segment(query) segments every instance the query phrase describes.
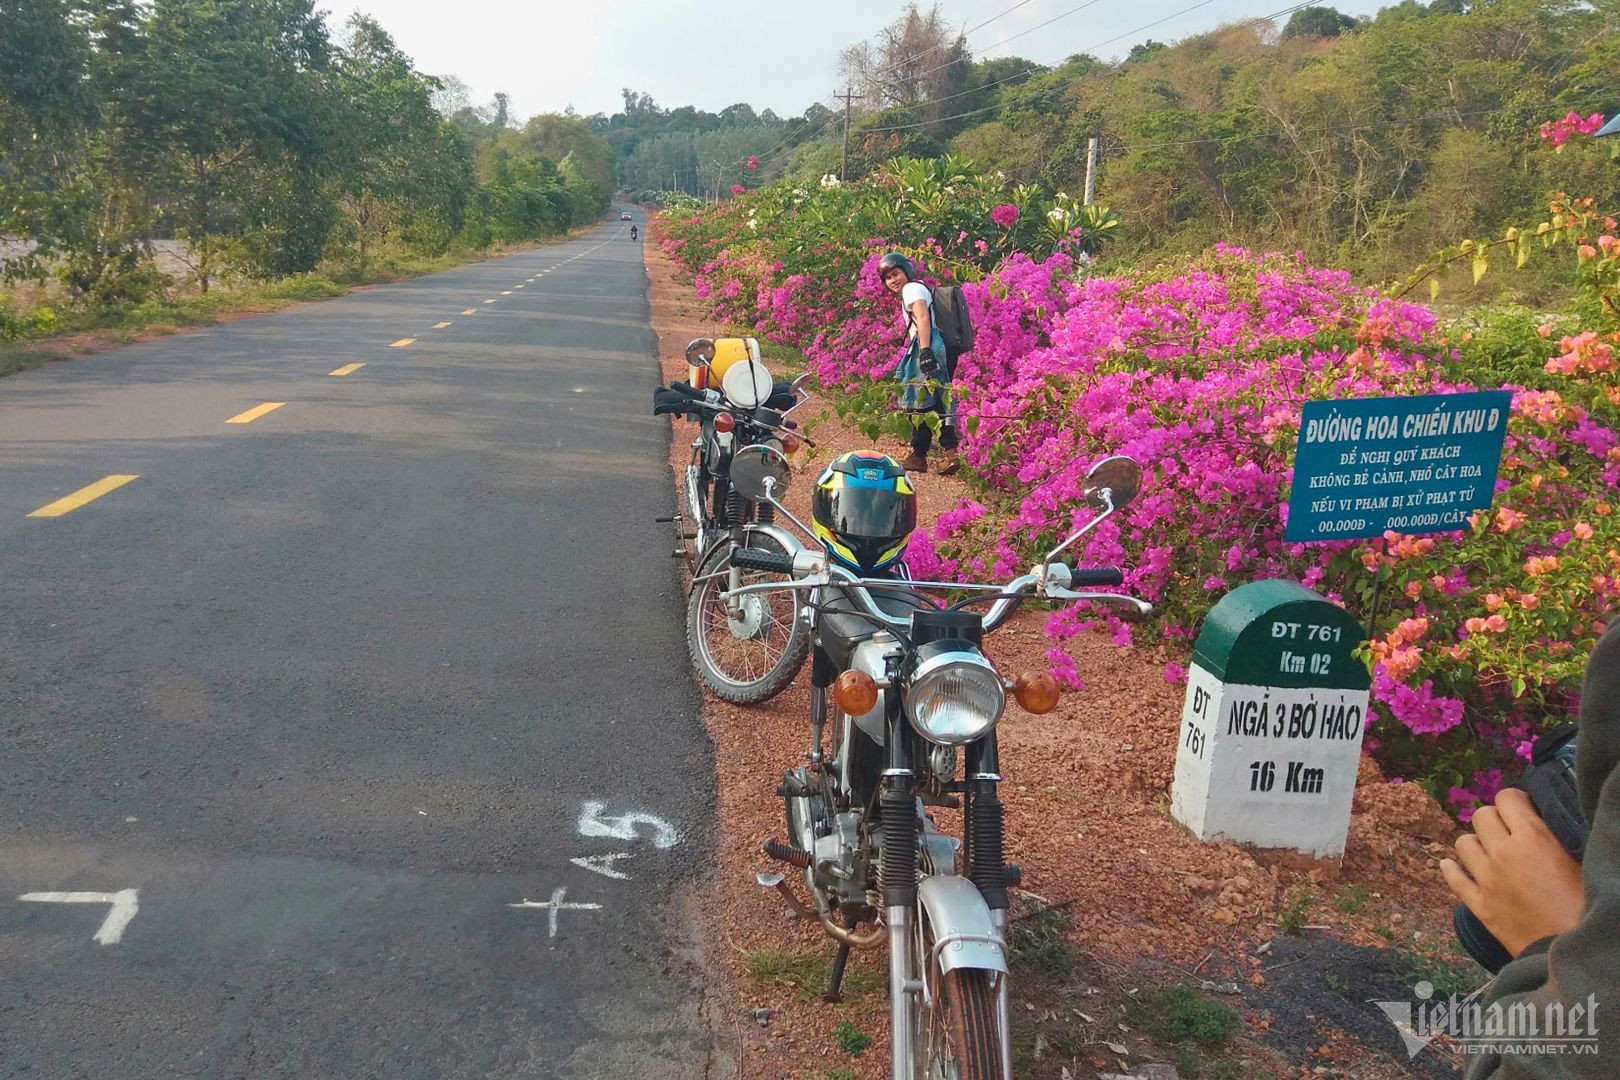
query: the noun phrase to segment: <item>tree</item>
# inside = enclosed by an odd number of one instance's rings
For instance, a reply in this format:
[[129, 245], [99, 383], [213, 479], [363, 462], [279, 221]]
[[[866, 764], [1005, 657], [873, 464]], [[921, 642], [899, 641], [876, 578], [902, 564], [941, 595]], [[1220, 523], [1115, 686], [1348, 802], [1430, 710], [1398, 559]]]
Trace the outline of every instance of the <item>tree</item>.
[[1344, 31], [1357, 27], [1358, 20], [1327, 6], [1308, 6], [1296, 10], [1286, 23], [1281, 35], [1284, 39], [1303, 37], [1337, 37]]
[[929, 120], [939, 119], [939, 102], [954, 95], [964, 85], [971, 61], [964, 37], [948, 27], [936, 4], [923, 14], [913, 2], [900, 17], [879, 32], [876, 42], [861, 42], [842, 51], [840, 66], [846, 81], [860, 89], [867, 103], [880, 108], [890, 106], [914, 107], [929, 106], [923, 110]]
[[205, 293], [218, 269], [221, 235], [233, 234], [241, 223], [235, 182], [267, 167], [314, 167], [322, 152], [319, 72], [327, 66], [328, 42], [324, 23], [308, 0], [155, 0], [145, 24], [144, 49], [134, 61], [128, 104], [132, 134], [149, 145], [156, 183], [174, 194], [177, 202], [177, 232], [191, 244], [197, 285]]
[[1137, 63], [1147, 59], [1169, 47], [1163, 43], [1150, 39], [1132, 46], [1127, 56], [1127, 63]]
[[344, 241], [354, 247], [362, 271], [372, 251], [397, 231], [412, 229], [431, 246], [440, 246], [458, 227], [468, 165], [463, 144], [445, 139], [442, 129], [445, 125], [433, 107], [438, 81], [419, 73], [382, 26], [369, 16], [354, 14], [348, 22], [346, 39], [336, 54], [333, 83], [342, 102], [340, 167], [335, 186], [346, 224]]
[[30, 237], [37, 243], [32, 250], [15, 251], [8, 247], [0, 261], [0, 280], [42, 275], [42, 258], [60, 241], [70, 209], [61, 184], [66, 166], [77, 159], [96, 106], [88, 79], [92, 55], [87, 28], [64, 0], [23, 0], [0, 7], [0, 235]]

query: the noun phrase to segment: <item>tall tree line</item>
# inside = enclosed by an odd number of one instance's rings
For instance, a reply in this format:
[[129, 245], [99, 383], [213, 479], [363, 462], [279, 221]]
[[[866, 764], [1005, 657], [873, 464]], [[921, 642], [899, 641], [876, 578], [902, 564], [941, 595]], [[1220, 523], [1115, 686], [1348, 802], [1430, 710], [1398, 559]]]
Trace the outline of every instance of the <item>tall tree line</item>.
[[[1378, 278], [1399, 274], [1433, 248], [1521, 221], [1558, 188], [1614, 199], [1620, 176], [1594, 147], [1550, 154], [1536, 134], [1540, 123], [1557, 115], [1620, 111], [1620, 5], [1614, 0], [1403, 0], [1370, 18], [1356, 19], [1324, 6], [1301, 9], [1281, 26], [1262, 19], [1237, 23], [1172, 44], [1144, 42], [1118, 63], [1078, 54], [1051, 68], [1012, 58], [973, 62], [952, 29], [913, 8], [872, 45], [845, 52], [846, 71], [869, 94], [852, 138], [851, 171], [866, 173], [892, 156], [958, 152], [1012, 180], [1078, 194], [1084, 183], [1089, 139], [1100, 140], [1097, 198], [1124, 216], [1122, 252], [1190, 251], [1220, 240], [1301, 250]], [[812, 175], [826, 167], [831, 140], [801, 149], [793, 172]]]
[[612, 191], [611, 150], [581, 119], [537, 116], [520, 132], [480, 115], [449, 120], [437, 107], [441, 81], [418, 71], [379, 23], [359, 14], [335, 32], [307, 0], [0, 0], [0, 236], [11, 241], [0, 253], [0, 272], [6, 279], [58, 277], [85, 303], [106, 304], [139, 299], [166, 285], [151, 260], [152, 240], [181, 239], [190, 261], [190, 282], [205, 292], [224, 275], [271, 278], [312, 270], [325, 261], [362, 269], [383, 250], [437, 255], [451, 248], [534, 238], [566, 229], [604, 212]]

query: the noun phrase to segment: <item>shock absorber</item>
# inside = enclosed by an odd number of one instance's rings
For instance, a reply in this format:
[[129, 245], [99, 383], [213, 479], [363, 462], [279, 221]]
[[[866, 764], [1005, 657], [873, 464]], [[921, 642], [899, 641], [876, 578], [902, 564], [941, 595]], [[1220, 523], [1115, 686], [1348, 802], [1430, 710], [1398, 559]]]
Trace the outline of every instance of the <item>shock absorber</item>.
[[767, 503], [761, 503], [757, 505], [757, 519], [760, 524], [773, 524], [775, 520], [775, 507]]
[[1008, 908], [1007, 873], [1003, 853], [1003, 805], [999, 799], [996, 780], [975, 779], [968, 781], [969, 796], [965, 808], [965, 829], [969, 842], [969, 878], [979, 889], [992, 910]]
[[879, 868], [879, 882], [883, 891], [885, 907], [910, 906], [915, 902], [917, 886], [917, 849], [914, 799], [903, 784], [894, 784], [886, 788], [881, 797], [881, 823], [882, 849]]
[[726, 527], [733, 527], [743, 522], [744, 499], [734, 490], [730, 490], [727, 495], [725, 507]]

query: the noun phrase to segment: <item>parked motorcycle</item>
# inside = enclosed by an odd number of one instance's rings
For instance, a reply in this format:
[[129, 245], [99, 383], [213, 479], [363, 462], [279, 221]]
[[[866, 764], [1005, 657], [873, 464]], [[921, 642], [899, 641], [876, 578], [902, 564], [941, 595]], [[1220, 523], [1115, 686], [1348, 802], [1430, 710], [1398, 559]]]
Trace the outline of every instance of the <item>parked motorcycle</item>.
[[[776, 524], [753, 524], [748, 532], [772, 535], [776, 544], [739, 547], [732, 562], [778, 576], [776, 580], [726, 587], [727, 600], [787, 591], [799, 597], [812, 635], [811, 738], [805, 764], [786, 772], [778, 793], [784, 798], [787, 838], [765, 842], [765, 854], [798, 870], [811, 899], [803, 903], [781, 873], [760, 874], [758, 884], [777, 890], [798, 914], [814, 919], [839, 943], [827, 997], [837, 1001], [850, 949], [888, 945], [893, 1080], [1012, 1080], [1008, 997], [1008, 889], [1020, 876], [1003, 858], [1003, 806], [996, 795], [1002, 772], [995, 730], [1010, 691], [1026, 712], [1046, 713], [1058, 704], [1057, 682], [1046, 671], [1005, 681], [982, 651], [983, 635], [1003, 624], [1026, 599], [1119, 602], [1146, 616], [1152, 605], [1132, 597], [1086, 589], [1123, 583], [1119, 569], [1072, 569], [1057, 559], [1064, 550], [1135, 498], [1141, 469], [1127, 457], [1108, 457], [1088, 473], [1084, 499], [1097, 514], [1028, 573], [1002, 585], [907, 580], [900, 557], [916, 519], [909, 480], [896, 462], [878, 452], [845, 454], [819, 477], [808, 529], [780, 504], [790, 476], [785, 458], [769, 444], [739, 448], [731, 462], [732, 489], [770, 507], [815, 542], [812, 547]], [[929, 807], [961, 806], [964, 824], [960, 840], [936, 829]], [[929, 599], [924, 590], [968, 596], [949, 605]], [[825, 752], [822, 734], [832, 726], [834, 749]]]
[[696, 339], [685, 350], [692, 382], [675, 382], [654, 392], [654, 413], [694, 418], [701, 427], [683, 476], [676, 514], [659, 520], [676, 524], [677, 555], [688, 560], [695, 583], [688, 597], [687, 642], [693, 665], [703, 683], [721, 699], [740, 704], [758, 704], [782, 692], [802, 667], [808, 652], [809, 631], [795, 616], [792, 594], [726, 597], [725, 591], [767, 578], [732, 563], [731, 550], [740, 545], [780, 551], [773, 534], [749, 532], [749, 525], [773, 523], [775, 510], [737, 493], [729, 481], [730, 464], [737, 449], [760, 444], [788, 454], [810, 441], [797, 432], [789, 414], [808, 400], [803, 377], [790, 384], [777, 383], [760, 359], [754, 339]]

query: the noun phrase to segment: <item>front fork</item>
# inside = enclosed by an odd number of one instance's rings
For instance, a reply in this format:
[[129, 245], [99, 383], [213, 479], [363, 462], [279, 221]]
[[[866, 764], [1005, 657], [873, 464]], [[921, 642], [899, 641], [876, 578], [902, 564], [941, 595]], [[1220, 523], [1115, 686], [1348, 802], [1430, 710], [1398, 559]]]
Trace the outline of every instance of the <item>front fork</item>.
[[[924, 990], [914, 952], [916, 939], [918, 823], [912, 789], [914, 781], [909, 731], [905, 730], [896, 690], [886, 690], [887, 740], [882, 795], [880, 882], [889, 932], [892, 1070], [893, 1080], [914, 1080], [916, 1059], [913, 998]], [[995, 734], [965, 747], [964, 853], [968, 877], [984, 898], [1006, 956], [1009, 929], [1007, 872], [1004, 857], [1004, 811], [998, 795], [999, 757]], [[1003, 1077], [1012, 1080], [1008, 974], [1004, 973], [996, 981], [996, 1008]]]
[[913, 957], [917, 900], [917, 818], [912, 790], [914, 781], [909, 732], [905, 728], [899, 693], [892, 678], [885, 692], [886, 735], [885, 764], [881, 780], [880, 824], [882, 843], [878, 874], [888, 929], [892, 1076], [896, 1080], [915, 1080], [914, 998], [924, 989]]
[[[968, 877], [983, 895], [1004, 949], [1009, 946], [1009, 905], [1007, 872], [1004, 854], [1004, 808], [998, 797], [999, 755], [996, 734], [993, 729], [985, 738], [966, 747], [964, 777], [964, 846]], [[1010, 1030], [1009, 980], [1005, 973], [997, 982], [996, 1001], [1003, 1075], [1009, 1079], [1013, 1075]]]

